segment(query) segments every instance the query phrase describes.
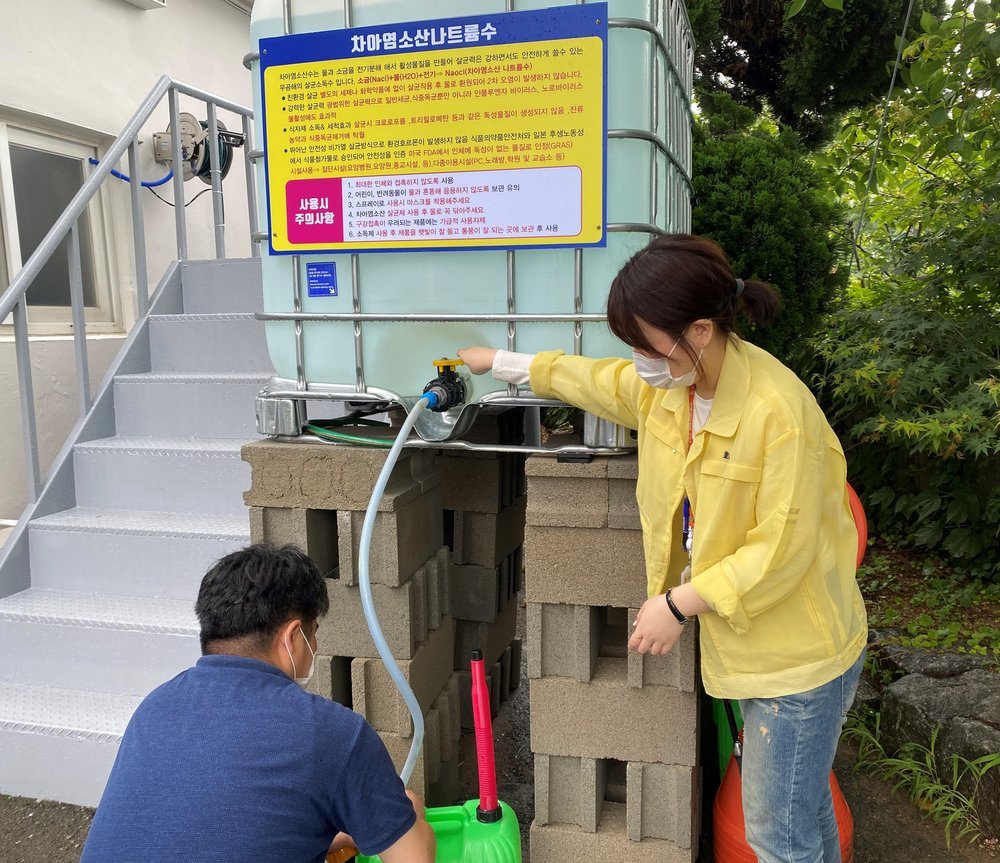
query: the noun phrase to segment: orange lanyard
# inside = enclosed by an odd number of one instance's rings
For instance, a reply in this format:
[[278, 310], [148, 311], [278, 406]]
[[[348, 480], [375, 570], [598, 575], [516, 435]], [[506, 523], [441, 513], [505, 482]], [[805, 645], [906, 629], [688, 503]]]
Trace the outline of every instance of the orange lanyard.
[[[693, 548], [693, 537], [695, 522], [694, 511], [686, 494], [683, 503], [683, 524], [682, 535], [685, 548], [690, 556]], [[689, 434], [688, 441], [689, 451], [693, 444], [693, 430], [694, 408], [695, 387], [693, 384], [689, 389]]]

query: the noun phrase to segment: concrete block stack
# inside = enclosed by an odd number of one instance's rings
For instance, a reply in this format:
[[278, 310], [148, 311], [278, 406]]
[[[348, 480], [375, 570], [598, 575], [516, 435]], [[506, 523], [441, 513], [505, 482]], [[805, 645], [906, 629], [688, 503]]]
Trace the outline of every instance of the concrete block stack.
[[554, 863], [575, 858], [690, 863], [697, 857], [696, 842], [700, 817], [697, 754], [696, 634], [691, 626], [671, 653], [661, 658], [627, 653], [626, 643], [638, 609], [647, 596], [639, 516], [634, 497], [637, 468], [636, 457], [599, 457], [588, 463], [561, 463], [550, 457], [531, 457], [526, 464], [528, 498], [525, 555], [531, 742], [535, 760], [535, 820], [530, 829], [531, 863]]
[[519, 685], [521, 642], [515, 637], [518, 601], [523, 571], [524, 516], [526, 505], [523, 455], [512, 453], [445, 451], [441, 455], [446, 540], [452, 548], [451, 587], [451, 611], [456, 623], [453, 667], [458, 674], [463, 728], [472, 729], [469, 662], [473, 649], [482, 649], [490, 688], [492, 713], [496, 714], [500, 704]]
[[[357, 559], [364, 512], [388, 451], [375, 449], [267, 441], [246, 445], [242, 456], [252, 467], [252, 484], [244, 499], [251, 508], [251, 540], [295, 544], [307, 550], [325, 574], [331, 611], [319, 628], [315, 675], [309, 689], [340, 702], [363, 714], [383, 739], [398, 768], [402, 767], [414, 734], [409, 712], [378, 655], [364, 618], [358, 583]], [[374, 528], [370, 565], [373, 598], [388, 645], [414, 691], [424, 715], [425, 733], [423, 749], [409, 784], [432, 805], [455, 802], [459, 793], [460, 680], [453, 671], [456, 629], [451, 610], [451, 556], [443, 541], [443, 474], [439, 457], [427, 450], [404, 450], [381, 500]]]

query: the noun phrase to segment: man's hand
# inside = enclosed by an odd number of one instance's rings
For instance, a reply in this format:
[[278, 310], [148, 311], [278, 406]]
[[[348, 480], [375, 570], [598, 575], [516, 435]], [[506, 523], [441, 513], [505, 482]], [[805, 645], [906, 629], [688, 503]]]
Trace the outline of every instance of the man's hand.
[[480, 375], [491, 371], [497, 350], [493, 348], [479, 346], [460, 349], [457, 354], [465, 363], [471, 372], [476, 375]]
[[628, 648], [641, 654], [664, 655], [674, 647], [683, 630], [683, 626], [674, 616], [670, 610], [663, 595], [657, 595], [645, 601], [638, 613], [633, 631], [628, 643]]
[[341, 863], [352, 859], [357, 855], [358, 851], [351, 836], [344, 832], [340, 832], [335, 836], [327, 853], [326, 859], [326, 863]]

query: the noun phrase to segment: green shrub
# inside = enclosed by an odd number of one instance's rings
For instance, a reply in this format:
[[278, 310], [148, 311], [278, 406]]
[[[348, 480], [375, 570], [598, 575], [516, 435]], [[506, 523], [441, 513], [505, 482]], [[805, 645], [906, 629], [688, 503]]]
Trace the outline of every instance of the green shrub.
[[1000, 573], [997, 545], [1000, 526], [1000, 329], [989, 307], [947, 313], [930, 291], [910, 290], [868, 307], [842, 310], [828, 316], [826, 328], [810, 340], [819, 366], [811, 380], [846, 449], [851, 480], [861, 494], [874, 533], [940, 552], [986, 577]]
[[718, 242], [731, 257], [738, 277], [763, 279], [775, 285], [781, 293], [783, 308], [775, 323], [765, 330], [745, 333], [750, 339], [791, 364], [798, 366], [803, 337], [814, 330], [831, 297], [845, 286], [847, 275], [844, 246], [833, 237], [832, 228], [839, 222], [840, 212], [822, 188], [822, 181], [793, 131], [778, 132], [773, 125], [755, 120], [753, 113], [719, 94], [705, 98], [706, 115], [698, 122], [694, 152], [694, 179], [693, 230]]

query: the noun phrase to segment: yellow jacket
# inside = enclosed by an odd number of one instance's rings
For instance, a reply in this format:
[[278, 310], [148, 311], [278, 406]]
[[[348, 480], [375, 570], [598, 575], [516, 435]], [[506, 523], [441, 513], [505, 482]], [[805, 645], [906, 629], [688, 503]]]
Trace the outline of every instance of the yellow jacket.
[[689, 390], [652, 388], [637, 376], [632, 362], [620, 359], [591, 359], [554, 352], [538, 353], [530, 367], [531, 388], [537, 395], [558, 398], [639, 432], [639, 465], [637, 496], [643, 532], [649, 596], [660, 594], [676, 584], [688, 559], [681, 540], [681, 504], [687, 491], [695, 516], [691, 578], [696, 591], [716, 612], [699, 615], [703, 682], [709, 695], [729, 698], [774, 697], [810, 690], [839, 676], [855, 662], [867, 640], [866, 612], [855, 577], [857, 536], [846, 492], [846, 466], [842, 448], [811, 393], [795, 375], [767, 352], [734, 337], [728, 344], [709, 419], [688, 452]]

